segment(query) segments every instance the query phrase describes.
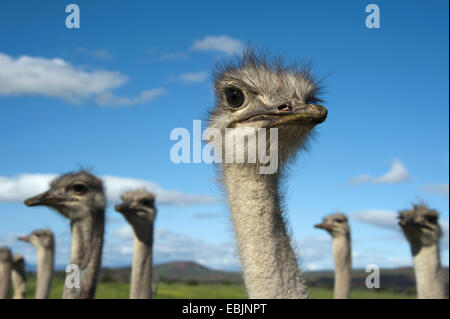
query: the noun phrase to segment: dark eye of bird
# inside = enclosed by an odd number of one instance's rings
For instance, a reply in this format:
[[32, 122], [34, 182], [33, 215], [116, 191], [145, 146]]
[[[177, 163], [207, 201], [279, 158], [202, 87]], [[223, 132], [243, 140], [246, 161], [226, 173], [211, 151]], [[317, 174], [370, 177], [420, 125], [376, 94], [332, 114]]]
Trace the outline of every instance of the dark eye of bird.
[[428, 222], [433, 223], [433, 224], [437, 222], [437, 218], [434, 216], [427, 216], [425, 217]]
[[149, 200], [142, 200], [141, 203], [142, 205], [147, 206], [151, 206], [151, 201]]
[[337, 224], [338, 223], [342, 223], [344, 221], [341, 219], [336, 219]]
[[87, 189], [87, 187], [83, 184], [75, 184], [72, 186], [74, 191], [79, 194], [83, 194], [86, 193]]
[[228, 105], [233, 108], [237, 108], [241, 107], [244, 103], [245, 99], [243, 92], [240, 89], [236, 88], [227, 88], [225, 92], [226, 97]]

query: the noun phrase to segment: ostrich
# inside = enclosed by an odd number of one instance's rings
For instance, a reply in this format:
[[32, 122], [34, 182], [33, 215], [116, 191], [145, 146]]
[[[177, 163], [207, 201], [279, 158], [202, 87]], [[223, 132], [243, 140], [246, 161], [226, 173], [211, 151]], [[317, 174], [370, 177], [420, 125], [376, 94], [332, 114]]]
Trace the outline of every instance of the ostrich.
[[134, 252], [131, 276], [130, 299], [150, 299], [152, 296], [152, 251], [153, 239], [154, 221], [156, 216], [155, 199], [155, 195], [145, 190], [138, 190], [125, 193], [121, 197], [123, 202], [115, 206], [115, 210], [121, 213], [133, 228], [134, 232]]
[[12, 258], [12, 280], [14, 292], [13, 299], [25, 299], [27, 290], [27, 279], [25, 267], [25, 257], [19, 254], [14, 254]]
[[9, 299], [10, 295], [11, 276], [12, 268], [12, 263], [13, 263], [11, 250], [7, 247], [0, 247], [0, 299]]
[[[262, 174], [260, 168], [265, 164], [263, 160], [245, 162], [222, 160], [222, 168], [219, 172], [219, 181], [223, 183], [228, 196], [228, 200], [239, 253], [241, 259], [245, 284], [250, 298], [308, 298], [303, 278], [299, 269], [296, 256], [291, 246], [291, 241], [282, 212], [282, 201], [284, 193], [280, 189], [281, 178], [286, 175], [286, 165], [304, 145], [311, 130], [326, 119], [327, 110], [318, 104], [319, 87], [308, 72], [308, 68], [286, 67], [278, 60], [273, 62], [268, 55], [262, 56], [247, 50], [239, 61], [218, 68], [215, 75], [215, 84], [216, 106], [210, 113], [208, 130], [212, 133], [219, 132], [206, 137], [213, 147], [216, 160], [219, 153], [229, 157], [230, 153], [225, 146], [232, 141], [231, 158], [236, 148], [236, 158], [251, 148], [238, 148], [233, 136], [229, 139], [226, 132], [236, 133], [236, 139], [245, 138], [237, 128], [252, 131], [265, 129], [278, 132], [278, 140], [272, 140], [257, 150], [265, 154], [275, 152], [271, 159], [281, 165], [273, 174]], [[256, 135], [249, 132], [248, 141], [255, 141]], [[259, 136], [258, 143], [263, 143], [264, 136]]]
[[47, 206], [56, 210], [63, 216], [70, 219], [71, 232], [72, 236], [71, 243], [71, 255], [70, 264], [78, 266], [79, 272], [79, 286], [76, 281], [72, 283], [72, 278], [76, 280], [78, 271], [68, 272], [63, 294], [63, 299], [87, 299], [94, 298], [100, 269], [103, 243], [105, 216], [105, 200], [103, 184], [101, 180], [86, 171], [80, 171], [75, 173], [68, 173], [57, 178], [50, 184], [50, 190], [25, 201], [26, 206]]
[[405, 236], [409, 242], [413, 259], [416, 281], [418, 299], [441, 299], [446, 298], [445, 293], [443, 271], [441, 265], [440, 256], [439, 241], [442, 234], [441, 228], [438, 222], [439, 215], [437, 211], [429, 208], [425, 204], [421, 203], [413, 206], [412, 210], [406, 210], [400, 211], [399, 218], [399, 223]]
[[55, 242], [53, 232], [48, 229], [43, 229], [41, 230], [36, 230], [29, 235], [20, 237], [18, 239], [32, 244], [37, 250], [37, 281], [35, 297], [37, 299], [47, 299], [50, 293], [54, 264], [54, 258]]
[[350, 228], [347, 217], [341, 213], [335, 213], [337, 214], [332, 214], [324, 218], [322, 223], [314, 225], [314, 227], [326, 230], [332, 237], [332, 242], [333, 256], [335, 267], [334, 290], [334, 299], [346, 299], [350, 298], [351, 274], [351, 239]]

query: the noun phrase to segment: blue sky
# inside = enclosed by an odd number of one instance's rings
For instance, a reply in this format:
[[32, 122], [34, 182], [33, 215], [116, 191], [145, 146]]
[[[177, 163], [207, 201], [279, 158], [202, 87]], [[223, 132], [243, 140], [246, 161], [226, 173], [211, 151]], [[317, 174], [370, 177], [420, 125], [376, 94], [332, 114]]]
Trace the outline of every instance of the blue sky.
[[[326, 215], [339, 209], [349, 215], [352, 228], [355, 267], [374, 263], [386, 267], [411, 265], [410, 249], [395, 224], [395, 211], [410, 207], [412, 201], [423, 200], [440, 212], [445, 235], [442, 242], [443, 262], [448, 266], [449, 172], [449, 83], [448, 1], [334, 1], [210, 2], [76, 1], [81, 11], [81, 29], [65, 28], [65, 3], [58, 1], [33, 2], [7, 0], [0, 3], [0, 245], [9, 245], [33, 262], [35, 254], [32, 248], [15, 240], [15, 236], [48, 226], [58, 235], [58, 264], [67, 263], [69, 234], [67, 221], [45, 208], [26, 208], [20, 201], [31, 192], [41, 190], [52, 176], [87, 165], [96, 175], [108, 176], [111, 203], [125, 187], [146, 186], [159, 194], [155, 262], [192, 259], [215, 268], [234, 269], [238, 267], [229, 213], [221, 201], [222, 195], [214, 181], [214, 168], [207, 164], [175, 164], [170, 161], [170, 132], [178, 126], [192, 130], [193, 119], [206, 119], [206, 113], [214, 104], [210, 75], [217, 60], [233, 58], [247, 44], [269, 49], [289, 61], [312, 61], [314, 74], [325, 79], [324, 105], [329, 109], [329, 118], [318, 129], [318, 135], [309, 152], [299, 156], [288, 182], [288, 217], [304, 266], [310, 269], [330, 269], [332, 265], [330, 240], [327, 234], [312, 227]], [[109, 208], [104, 263], [111, 266], [131, 263], [131, 231], [120, 215]], [[365, 7], [370, 3], [378, 3], [381, 13], [381, 29], [367, 29]]]

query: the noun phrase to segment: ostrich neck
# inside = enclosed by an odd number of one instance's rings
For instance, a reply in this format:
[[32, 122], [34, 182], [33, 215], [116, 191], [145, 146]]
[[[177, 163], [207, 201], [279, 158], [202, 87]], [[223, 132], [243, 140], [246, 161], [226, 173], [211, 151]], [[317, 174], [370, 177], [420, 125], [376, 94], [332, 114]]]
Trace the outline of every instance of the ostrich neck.
[[11, 279], [12, 263], [10, 262], [0, 262], [0, 299], [8, 299], [10, 291]]
[[25, 267], [21, 267], [18, 269], [14, 267], [12, 270], [12, 280], [14, 291], [13, 299], [25, 299], [26, 297], [27, 285], [27, 280], [26, 276]]
[[[68, 287], [67, 282], [64, 287], [63, 299], [90, 299], [94, 298], [96, 289], [101, 262], [104, 228], [104, 211], [100, 211], [88, 214], [89, 217], [73, 221], [71, 221], [72, 242], [71, 243], [71, 258], [70, 263], [79, 267], [80, 283], [79, 288], [75, 286]], [[71, 281], [74, 272], [68, 272], [65, 279]]]
[[45, 247], [39, 247], [37, 250], [37, 282], [35, 299], [48, 299], [49, 294], [52, 280], [54, 263], [54, 247], [49, 248]]
[[347, 299], [350, 297], [351, 275], [351, 246], [350, 237], [342, 235], [340, 236], [333, 237], [332, 243], [334, 264], [335, 264], [334, 292], [334, 299]]
[[134, 252], [131, 276], [130, 299], [150, 299], [152, 296], [152, 255], [153, 233], [153, 223], [145, 228], [139, 229], [135, 228], [134, 239]]
[[413, 260], [416, 279], [417, 291], [417, 297], [420, 299], [441, 299], [445, 298], [444, 279], [440, 259], [439, 245], [437, 243], [433, 245], [420, 247], [414, 246], [411, 247], [413, 256]]
[[292, 248], [280, 207], [280, 201], [278, 193], [278, 174], [262, 175], [252, 167], [233, 165], [224, 165], [224, 181], [226, 186], [238, 248], [241, 259], [246, 287], [250, 298], [308, 298], [307, 293], [298, 267], [297, 260]]

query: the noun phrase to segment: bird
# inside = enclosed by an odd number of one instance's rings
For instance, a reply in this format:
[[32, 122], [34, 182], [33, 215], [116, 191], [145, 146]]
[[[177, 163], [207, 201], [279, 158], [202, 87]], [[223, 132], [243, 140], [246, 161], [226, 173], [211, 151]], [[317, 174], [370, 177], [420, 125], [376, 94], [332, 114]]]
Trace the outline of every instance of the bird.
[[95, 297], [101, 262], [105, 221], [105, 211], [106, 205], [105, 194], [102, 180], [85, 170], [67, 173], [53, 180], [48, 191], [25, 200], [26, 206], [47, 206], [56, 210], [63, 216], [70, 220], [71, 234], [71, 248], [70, 267], [66, 275], [66, 282], [64, 286], [63, 299], [90, 299]]
[[[309, 66], [287, 65], [279, 58], [275, 58], [269, 53], [262, 53], [250, 48], [234, 61], [218, 64], [214, 76], [214, 82], [216, 102], [215, 106], [209, 113], [208, 126], [205, 138], [212, 147], [217, 164], [218, 182], [224, 185], [243, 270], [243, 276], [249, 298], [308, 298], [305, 284], [291, 243], [291, 239], [282, 210], [283, 206], [284, 190], [280, 185], [287, 174], [288, 164], [293, 161], [297, 152], [305, 146], [310, 132], [327, 118], [327, 109], [319, 104], [321, 88], [309, 71]], [[258, 140], [264, 146], [258, 147], [258, 152], [274, 151], [270, 158], [269, 170], [260, 170], [265, 163], [260, 157], [254, 162], [248, 160], [240, 164], [238, 160], [230, 161], [228, 157], [235, 158], [225, 146], [231, 141], [227, 132], [233, 132], [239, 138], [244, 130], [250, 130], [248, 141]], [[240, 148], [233, 140], [231, 152], [236, 151], [236, 157], [251, 148]], [[278, 134], [277, 138], [262, 139], [268, 135], [269, 131]], [[262, 131], [261, 137], [255, 135]]]
[[134, 253], [131, 274], [130, 299], [148, 299], [152, 298], [152, 258], [153, 240], [154, 224], [157, 211], [155, 207], [155, 195], [148, 191], [143, 189], [124, 193], [121, 197], [122, 203], [115, 206], [115, 210], [123, 215], [127, 222], [132, 226], [134, 233]]
[[404, 234], [410, 245], [410, 249], [412, 254], [416, 281], [417, 295], [417, 299], [442, 299], [446, 298], [444, 283], [444, 276], [440, 258], [440, 247], [439, 242], [442, 235], [442, 231], [439, 222], [439, 213], [435, 210], [430, 208], [424, 203], [413, 204], [412, 209], [403, 210], [399, 212], [399, 224]]
[[12, 258], [12, 272], [11, 274], [14, 293], [13, 295], [13, 299], [25, 299], [27, 291], [27, 277], [25, 267], [25, 259], [23, 255], [18, 254], [14, 254]]
[[36, 299], [48, 299], [51, 287], [54, 267], [55, 241], [53, 232], [47, 228], [33, 231], [30, 235], [17, 237], [19, 240], [27, 242], [33, 245], [37, 250], [37, 280], [35, 296]]
[[12, 254], [10, 248], [6, 247], [0, 247], [0, 299], [9, 299], [10, 297], [11, 276], [12, 268]]
[[350, 227], [346, 215], [342, 213], [335, 213], [325, 217], [321, 223], [314, 225], [315, 228], [324, 229], [332, 236], [332, 247], [335, 270], [334, 285], [334, 299], [350, 299], [351, 277], [351, 265], [352, 261], [351, 252], [351, 236]]

